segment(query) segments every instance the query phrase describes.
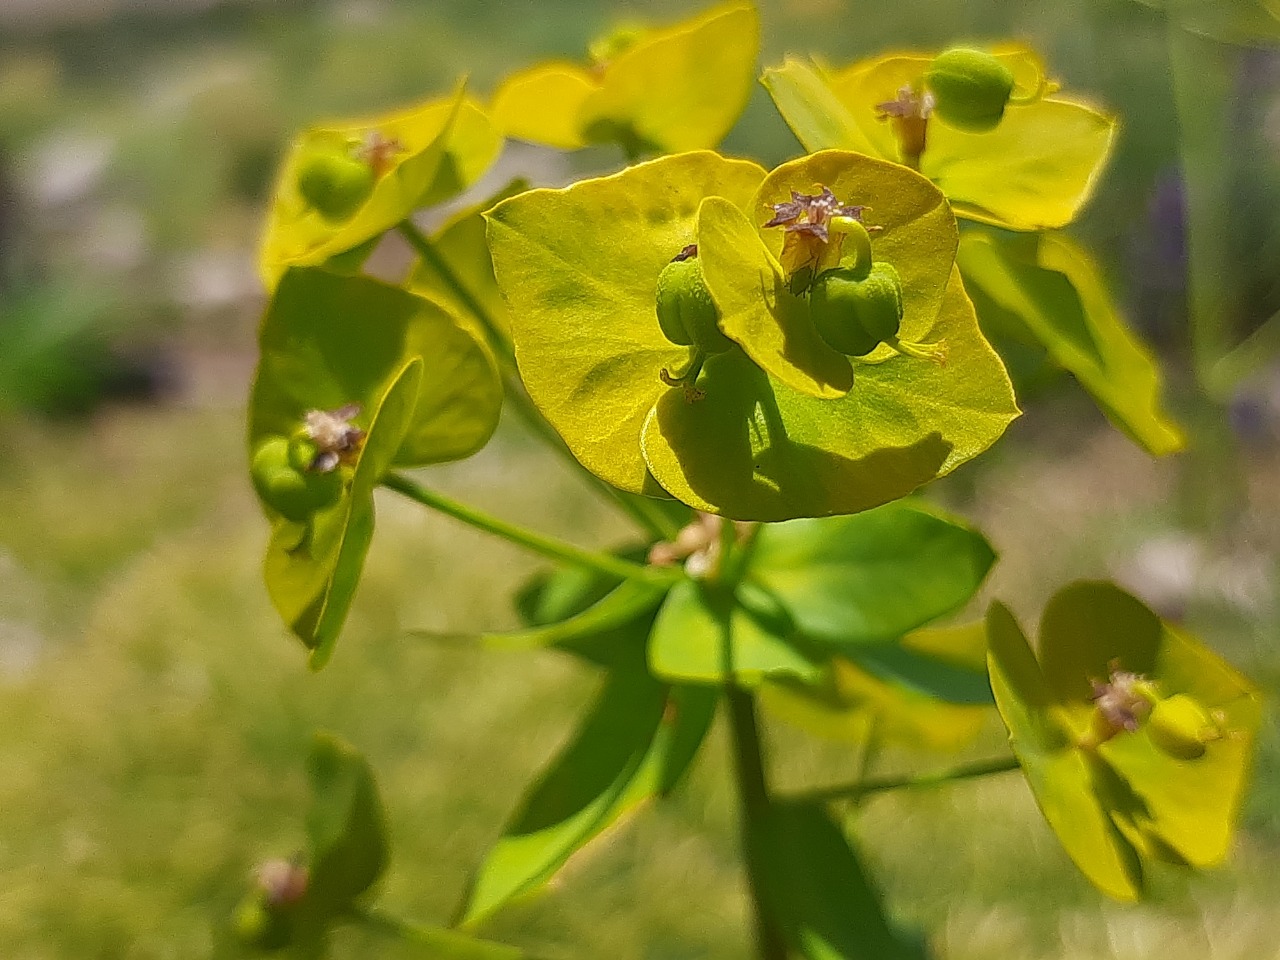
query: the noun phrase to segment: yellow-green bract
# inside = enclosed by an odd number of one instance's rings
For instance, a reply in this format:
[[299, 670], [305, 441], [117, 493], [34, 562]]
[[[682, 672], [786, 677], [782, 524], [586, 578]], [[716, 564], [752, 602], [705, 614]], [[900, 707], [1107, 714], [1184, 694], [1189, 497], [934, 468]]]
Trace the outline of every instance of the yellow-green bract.
[[265, 563], [267, 588], [284, 621], [313, 650], [313, 666], [328, 659], [349, 607], [373, 530], [373, 489], [391, 468], [460, 459], [482, 447], [497, 424], [502, 395], [493, 360], [474, 335], [444, 308], [424, 298], [367, 278], [339, 276], [318, 268], [294, 268], [282, 278], [265, 315], [260, 336], [261, 355], [248, 411], [250, 455], [270, 438], [292, 437], [310, 412], [356, 409], [351, 418], [364, 437], [350, 464], [341, 467], [344, 485], [341, 495], [304, 518], [284, 516], [265, 503], [273, 527]]
[[[1260, 716], [1259, 695], [1250, 683], [1194, 638], [1162, 621], [1136, 599], [1109, 583], [1084, 582], [1065, 587], [1047, 605], [1041, 621], [1037, 658], [1013, 615], [998, 603], [988, 613], [989, 666], [996, 703], [1010, 732], [1011, 742], [1044, 815], [1075, 864], [1104, 892], [1119, 899], [1136, 900], [1143, 888], [1143, 861], [1169, 860], [1203, 868], [1224, 858], [1242, 795]], [[1107, 737], [1097, 735], [1104, 694], [1123, 679], [1154, 688], [1166, 700], [1182, 697], [1192, 700], [1215, 725], [1201, 752], [1171, 750], [1139, 708], [1127, 726], [1114, 724]]]
[[504, 135], [564, 149], [578, 149], [590, 143], [618, 141], [631, 153], [674, 152], [716, 146], [744, 110], [752, 88], [759, 45], [759, 21], [752, 5], [733, 1], [666, 28], [630, 33], [620, 51], [589, 67], [567, 62], [544, 63], [518, 72], [506, 79], [495, 94], [489, 109]]
[[[347, 120], [312, 128], [299, 137], [281, 166], [260, 248], [259, 271], [268, 288], [272, 289], [289, 266], [340, 265], [344, 257], [356, 257], [357, 263], [382, 234], [410, 216], [418, 208], [438, 203], [460, 192], [481, 176], [498, 153], [502, 138], [488, 118], [459, 88], [455, 94], [404, 110], [358, 120]], [[317, 151], [344, 151], [372, 166], [375, 182], [357, 203], [347, 198], [339, 209], [321, 210], [308, 200], [301, 181]]]
[[[919, 171], [940, 186], [959, 216], [1016, 230], [1037, 230], [1061, 227], [1073, 220], [1092, 192], [1110, 154], [1116, 130], [1115, 119], [1078, 100], [1054, 96], [1034, 98], [1035, 91], [1046, 89], [1045, 69], [1038, 56], [1025, 46], [1005, 45], [991, 51], [1014, 75], [1014, 97], [1029, 97], [1031, 102], [1010, 104], [999, 123], [988, 132], [968, 132], [935, 120], [928, 124], [927, 145], [919, 159]], [[765, 72], [763, 81], [783, 116], [807, 150], [845, 148], [896, 161], [903, 161], [893, 124], [881, 118], [880, 105], [894, 100], [901, 88], [920, 85], [933, 57], [925, 54], [889, 54], [826, 73], [797, 59]]]
[[[754, 164], [700, 151], [666, 157], [560, 190], [534, 190], [500, 203], [489, 215], [489, 240], [498, 284], [509, 305], [517, 361], [531, 396], [583, 464], [613, 485], [632, 492], [673, 496], [702, 510], [740, 519], [772, 520], [856, 512], [900, 497], [988, 448], [1017, 414], [1005, 369], [981, 335], [953, 264], [957, 228], [940, 192], [922, 177], [895, 164], [837, 150], [783, 165], [769, 174]], [[826, 185], [845, 202], [871, 205], [879, 232], [876, 256], [895, 264], [904, 286], [903, 339], [947, 343], [951, 357], [946, 366], [893, 355], [888, 348], [856, 367], [821, 341], [808, 318], [806, 302], [789, 294], [779, 260], [784, 231], [760, 228], [793, 189], [811, 193]], [[658, 277], [667, 262], [694, 242], [720, 313], [722, 332], [740, 347], [708, 358], [699, 382], [700, 400], [666, 386], [660, 371], [682, 369], [690, 352], [664, 337], [654, 309]]]

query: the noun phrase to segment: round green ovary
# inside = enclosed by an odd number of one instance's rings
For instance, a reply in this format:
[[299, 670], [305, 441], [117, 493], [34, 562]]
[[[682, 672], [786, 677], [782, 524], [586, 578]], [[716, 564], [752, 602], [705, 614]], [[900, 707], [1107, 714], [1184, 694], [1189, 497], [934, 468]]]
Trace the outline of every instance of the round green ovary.
[[864, 356], [882, 342], [896, 338], [903, 314], [901, 282], [896, 269], [889, 263], [879, 262], [872, 265], [868, 273], [856, 267], [842, 266], [823, 272], [814, 283], [810, 295], [811, 317], [820, 335], [831, 347], [849, 356]]
[[251, 478], [255, 489], [264, 502], [287, 519], [297, 522], [305, 522], [315, 511], [336, 501], [341, 496], [342, 480], [336, 471], [324, 473], [302, 471], [293, 466], [290, 441], [284, 437], [276, 436], [263, 441], [256, 450], [251, 465]]
[[730, 348], [733, 344], [720, 330], [718, 325], [719, 313], [705, 282], [701, 265], [696, 257], [670, 262], [660, 273], [656, 291], [656, 312], [663, 334], [673, 343], [686, 346], [694, 346], [709, 354], [720, 353]]
[[1010, 69], [989, 53], [965, 48], [956, 48], [942, 53], [933, 60], [925, 75], [925, 84], [934, 97], [934, 110], [941, 119], [955, 127], [973, 132], [984, 132], [992, 129], [1000, 122], [1014, 86], [1014, 76]]
[[297, 182], [299, 191], [305, 201], [331, 223], [349, 220], [373, 192], [375, 176], [371, 166], [335, 145], [312, 147], [299, 165]]
[[1203, 709], [1194, 699], [1182, 693], [1157, 702], [1148, 720], [1148, 731], [1151, 741], [1159, 748], [1171, 756], [1184, 760], [1191, 760], [1202, 756], [1206, 752], [1205, 742], [1218, 736], [1217, 729]]

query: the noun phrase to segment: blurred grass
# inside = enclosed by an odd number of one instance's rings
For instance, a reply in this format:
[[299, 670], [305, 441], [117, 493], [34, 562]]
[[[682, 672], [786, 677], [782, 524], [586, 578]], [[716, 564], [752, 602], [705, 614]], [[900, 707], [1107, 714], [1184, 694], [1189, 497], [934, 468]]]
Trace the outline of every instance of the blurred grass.
[[[313, 728], [332, 728], [368, 753], [382, 780], [397, 846], [382, 902], [405, 916], [442, 922], [530, 775], [555, 751], [595, 688], [591, 671], [555, 654], [501, 654], [403, 639], [404, 629], [462, 630], [511, 624], [508, 595], [537, 564], [517, 552], [392, 499], [379, 500], [380, 527], [351, 620], [331, 667], [314, 676], [268, 605], [258, 572], [266, 530], [244, 481], [241, 413], [257, 290], [197, 297], [190, 288], [213, 267], [246, 270], [271, 169], [291, 130], [321, 115], [372, 110], [442, 89], [463, 71], [482, 92], [517, 61], [578, 52], [619, 13], [661, 20], [687, 11], [681, 2], [585, 6], [565, 1], [223, 3], [182, 15], [159, 9], [84, 24], [0, 31], [0, 138], [30, 186], [53, 161], [107, 143], [104, 167], [78, 201], [38, 202], [22, 236], [46, 277], [98, 290], [142, 337], [163, 331], [192, 359], [184, 405], [110, 411], [77, 426], [6, 417], [0, 428], [0, 956], [19, 960], [235, 957], [224, 925], [258, 861], [301, 845], [305, 748]], [[1226, 869], [1193, 879], [1161, 874], [1153, 903], [1132, 909], [1106, 904], [1070, 868], [1017, 776], [870, 802], [853, 826], [899, 914], [925, 923], [947, 960], [994, 957], [1231, 960], [1275, 956], [1280, 892], [1280, 733], [1272, 710], [1237, 852]], [[1278, 451], [1253, 451], [1251, 505], [1227, 541], [1206, 543], [1179, 530], [1177, 464], [1151, 462], [1071, 400], [1063, 412], [1033, 411], [989, 457], [938, 487], [939, 498], [978, 520], [1004, 556], [990, 587], [1031, 622], [1052, 590], [1071, 577], [1115, 575], [1169, 608], [1277, 695], [1280, 691]], [[786, 51], [823, 51], [836, 63], [892, 45], [934, 47], [960, 37], [1026, 36], [1041, 44], [1058, 74], [1122, 113], [1126, 131], [1115, 166], [1082, 227], [1120, 277], [1135, 263], [1130, 247], [1175, 150], [1161, 24], [1128, 0], [1051, 4], [780, 0], [762, 4], [769, 63]], [[749, 948], [725, 745], [718, 729], [685, 791], [626, 825], [572, 864], [550, 894], [500, 915], [485, 933], [573, 956], [644, 960], [746, 957]], [[589, 544], [625, 538], [626, 528], [517, 434], [509, 431], [471, 462], [425, 472], [431, 482], [512, 519]], [[844, 753], [775, 727], [769, 731], [782, 784], [847, 779]], [[760, 93], [727, 149], [776, 161], [796, 148]], [[121, 241], [86, 243], [102, 225], [137, 219], [143, 240], [135, 258]], [[408, 956], [408, 952], [348, 931], [337, 956]], [[1243, 150], [1261, 191], [1276, 183], [1273, 158]], [[999, 752], [1002, 737], [993, 720], [974, 755]], [[1254, 252], [1268, 249], [1265, 229], [1241, 228]], [[1121, 287], [1137, 297], [1154, 278], [1134, 275]], [[931, 760], [888, 755], [889, 768]], [[232, 362], [201, 365], [211, 349]]]

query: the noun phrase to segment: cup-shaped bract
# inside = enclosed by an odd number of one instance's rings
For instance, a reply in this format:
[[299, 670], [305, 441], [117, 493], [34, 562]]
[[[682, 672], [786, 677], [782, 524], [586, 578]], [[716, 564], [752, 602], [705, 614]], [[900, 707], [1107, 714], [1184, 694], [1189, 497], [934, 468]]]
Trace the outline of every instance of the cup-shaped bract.
[[[1117, 126], [1114, 118], [1077, 99], [1042, 94], [1054, 89], [1036, 52], [1020, 45], [1001, 45], [990, 51], [1014, 78], [1013, 99], [998, 122], [982, 133], [961, 129], [932, 114], [924, 79], [935, 57], [927, 54], [890, 54], [826, 72], [795, 59], [765, 73], [764, 81], [783, 117], [809, 151], [843, 148], [911, 164], [940, 187], [959, 216], [1015, 230], [1036, 230], [1060, 227], [1072, 221], [1090, 196], [1110, 154]], [[917, 122], [911, 151], [904, 151], [901, 119], [893, 114], [914, 111]]]
[[487, 215], [489, 243], [496, 277], [507, 303], [517, 361], [530, 396], [585, 466], [612, 485], [631, 492], [662, 494], [649, 476], [639, 443], [645, 421], [658, 398], [672, 389], [661, 380], [660, 371], [680, 368], [690, 352], [665, 338], [655, 312], [659, 273], [695, 239], [699, 206], [707, 196], [718, 196], [746, 211], [765, 172], [756, 164], [698, 151], [642, 163], [613, 176], [583, 181], [561, 190], [536, 189], [502, 202]]
[[[898, 165], [845, 151], [827, 151], [778, 166], [760, 185], [745, 217], [715, 198], [702, 204], [697, 239], [708, 285], [722, 312], [721, 329], [742, 348], [707, 359], [695, 403], [672, 391], [661, 396], [644, 429], [644, 455], [655, 480], [672, 495], [698, 509], [739, 519], [776, 520], [857, 512], [897, 499], [987, 449], [1018, 413], [1003, 364], [981, 334], [953, 263], [957, 239], [955, 222], [940, 192], [922, 177]], [[811, 321], [807, 299], [790, 292], [795, 263], [783, 268], [787, 230], [767, 225], [792, 196], [820, 194], [825, 187], [841, 205], [865, 206], [864, 217], [875, 228], [874, 257], [894, 266], [901, 279], [903, 296], [902, 340], [945, 343], [948, 358], [944, 365], [901, 355], [886, 345], [856, 363], [826, 344]]]
[[[512, 198], [490, 212], [489, 238], [498, 282], [510, 306], [517, 359], [531, 396], [583, 464], [609, 482], [632, 493], [669, 494], [700, 509], [738, 519], [772, 520], [855, 512], [896, 499], [986, 449], [1017, 413], [1005, 369], [977, 330], [972, 308], [954, 272], [955, 224], [940, 194], [927, 181], [899, 166], [835, 151], [784, 165], [769, 175], [753, 165], [695, 151], [639, 165], [615, 176]], [[906, 307], [903, 334], [948, 343], [949, 362], [940, 365], [879, 351], [859, 366], [856, 386], [851, 362], [821, 341], [779, 261], [785, 232], [761, 227], [794, 189], [813, 190], [815, 183], [873, 196], [880, 227], [879, 250], [902, 274]], [[667, 264], [694, 244], [720, 315], [720, 329], [737, 346], [708, 357], [664, 338], [654, 305], [659, 276]], [[668, 372], [692, 363], [702, 377], [675, 390]]]
[[[1098, 888], [1118, 899], [1136, 900], [1143, 888], [1143, 861], [1165, 860], [1203, 868], [1224, 858], [1243, 793], [1262, 708], [1254, 686], [1190, 635], [1164, 622], [1138, 600], [1108, 582], [1082, 582], [1067, 586], [1052, 598], [1042, 615], [1037, 657], [1010, 611], [996, 603], [988, 613], [989, 669], [997, 706], [1010, 732], [1011, 742], [1042, 812], [1073, 861]], [[1207, 720], [1200, 728], [1170, 731], [1169, 718], [1186, 720], [1188, 703]], [[1204, 749], [1186, 749], [1192, 739]]]
[[497, 90], [489, 107], [496, 123], [506, 136], [570, 150], [601, 142], [619, 142], [631, 155], [692, 150], [717, 146], [745, 108], [753, 86], [759, 45], [759, 20], [752, 4], [734, 0], [662, 29], [628, 31], [624, 42], [598, 45], [600, 59], [588, 66], [564, 62], [543, 63], [510, 75]]
[[[496, 157], [502, 138], [486, 114], [459, 89], [455, 94], [401, 111], [314, 127], [302, 134], [291, 148], [279, 172], [260, 249], [259, 272], [270, 289], [290, 266], [339, 265], [344, 257], [358, 257], [384, 233], [419, 209], [453, 197], [479, 178]], [[350, 185], [361, 166], [369, 172], [367, 188], [357, 193]]]
[[286, 516], [263, 502], [273, 527], [265, 567], [268, 591], [286, 623], [313, 651], [313, 665], [322, 666], [344, 621], [373, 530], [373, 489], [392, 467], [456, 460], [479, 450], [493, 432], [501, 406], [501, 389], [492, 358], [472, 333], [443, 308], [426, 299], [368, 278], [338, 276], [318, 268], [296, 268], [285, 274], [266, 312], [260, 336], [261, 355], [250, 402], [249, 435], [251, 458], [262, 448], [299, 438], [314, 444], [322, 456], [294, 468], [338, 473], [342, 482], [341, 494], [306, 517]]

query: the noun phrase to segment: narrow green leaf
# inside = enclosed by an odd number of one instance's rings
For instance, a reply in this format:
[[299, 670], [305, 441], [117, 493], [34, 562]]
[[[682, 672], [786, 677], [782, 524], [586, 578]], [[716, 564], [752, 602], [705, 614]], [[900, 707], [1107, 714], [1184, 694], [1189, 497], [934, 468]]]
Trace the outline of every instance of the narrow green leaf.
[[372, 770], [366, 761], [354, 748], [329, 734], [317, 734], [306, 766], [312, 789], [312, 801], [306, 820], [311, 859], [306, 896], [307, 909], [323, 915], [342, 913], [379, 880], [389, 860], [389, 845], [384, 814]]
[[752, 560], [751, 577], [769, 588], [792, 612], [801, 631], [811, 638], [843, 647], [889, 641], [959, 608], [974, 595], [996, 558], [982, 534], [920, 503], [893, 503], [861, 514], [817, 520], [805, 519], [770, 525], [760, 530]]
[[552, 623], [515, 631], [483, 634], [480, 639], [485, 645], [499, 649], [527, 649], [555, 646], [571, 646], [584, 641], [588, 641], [627, 625], [657, 608], [665, 594], [663, 588], [634, 581], [625, 581], [582, 612]]
[[674, 785], [693, 756], [711, 719], [707, 700], [698, 693], [672, 692], [641, 669], [617, 669], [611, 674], [597, 701], [573, 739], [525, 796], [518, 811], [477, 872], [461, 911], [460, 924], [473, 926], [514, 898], [528, 894], [546, 882], [571, 856], [625, 814]]
[[842, 831], [830, 818], [822, 805], [771, 803], [748, 822], [748, 853], [763, 884], [764, 901], [791, 948], [807, 960], [927, 960], [928, 952], [921, 938], [903, 933], [885, 915], [880, 898]]
[[373, 404], [364, 442], [348, 488], [334, 506], [316, 512], [306, 526], [279, 519], [274, 525], [264, 564], [264, 574], [271, 600], [293, 631], [312, 649], [310, 664], [317, 671], [327, 663], [350, 607], [372, 536], [374, 523], [373, 489], [389, 467], [407, 427], [422, 372], [422, 360], [415, 357], [397, 373], [387, 389]]

